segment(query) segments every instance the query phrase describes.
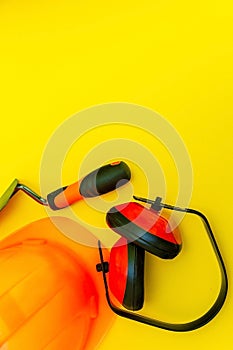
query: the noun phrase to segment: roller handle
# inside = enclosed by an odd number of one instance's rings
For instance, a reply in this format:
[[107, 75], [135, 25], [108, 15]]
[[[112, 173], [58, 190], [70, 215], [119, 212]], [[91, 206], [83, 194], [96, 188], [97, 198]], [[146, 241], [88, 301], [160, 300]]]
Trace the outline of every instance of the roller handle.
[[88, 198], [94, 197], [110, 192], [123, 185], [129, 181], [131, 177], [131, 173], [129, 168], [127, 164], [122, 161], [118, 161], [101, 167], [93, 171], [83, 178], [77, 182], [71, 185], [61, 188], [50, 193], [47, 197], [48, 204], [52, 210], [58, 210], [66, 207], [83, 198], [83, 197]]

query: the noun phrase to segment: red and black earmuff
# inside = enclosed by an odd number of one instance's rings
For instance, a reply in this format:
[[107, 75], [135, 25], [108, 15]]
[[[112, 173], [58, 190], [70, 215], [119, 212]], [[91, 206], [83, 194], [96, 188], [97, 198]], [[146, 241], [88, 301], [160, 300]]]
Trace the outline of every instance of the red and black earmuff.
[[[200, 212], [196, 210], [188, 208], [181, 208], [162, 203], [159, 197], [154, 201], [134, 196], [134, 199], [151, 204], [151, 208], [148, 209], [138, 203], [132, 202], [116, 206], [109, 210], [106, 217], [107, 223], [112, 230], [122, 236], [115, 244], [111, 250], [109, 262], [104, 261], [100, 241], [99, 246], [100, 262], [97, 266], [97, 271], [102, 272], [106, 293], [107, 302], [112, 310], [117, 314], [124, 317], [153, 326], [172, 331], [190, 331], [198, 328], [204, 325], [214, 318], [222, 307], [226, 298], [228, 286], [227, 275], [223, 260], [207, 218]], [[221, 287], [218, 295], [214, 303], [206, 313], [193, 321], [180, 324], [176, 324], [165, 322], [141, 315], [133, 311], [139, 310], [143, 307], [144, 297], [144, 261], [145, 251], [164, 259], [171, 259], [177, 256], [181, 249], [181, 240], [177, 232], [172, 231], [167, 220], [159, 214], [162, 208], [178, 211], [185, 212], [199, 216], [202, 220], [216, 257], [221, 273]], [[113, 303], [110, 297], [109, 290], [116, 299], [124, 308], [120, 308]]]
[[143, 307], [144, 299], [144, 265], [145, 251], [141, 248], [132, 243], [128, 242], [124, 237], [121, 237], [115, 244], [112, 248], [110, 254], [110, 258], [109, 263], [105, 264], [105, 271], [109, 273], [109, 285], [110, 289], [115, 297], [121, 305], [123, 305], [126, 309], [136, 311], [134, 310], [139, 310]]
[[114, 207], [109, 210], [106, 216], [106, 220], [109, 227], [115, 232], [122, 236], [115, 244], [111, 250], [108, 270], [109, 274], [109, 287], [112, 293], [115, 297], [126, 309], [135, 311], [139, 310], [143, 307], [144, 299], [144, 265], [145, 251], [164, 259], [172, 259], [177, 256], [181, 249], [181, 239], [177, 230], [173, 232], [169, 224], [168, 220], [160, 215], [157, 206], [157, 202], [153, 203], [150, 209], [146, 208], [142, 205], [135, 202], [123, 204]]
[[156, 206], [152, 205], [150, 209], [147, 208], [142, 205], [135, 202], [129, 202], [131, 203], [122, 204], [114, 207], [109, 210], [106, 216], [106, 220], [109, 227], [114, 231], [128, 240], [152, 254], [164, 259], [172, 259], [177, 256], [181, 249], [181, 239], [177, 230], [173, 232], [169, 224], [168, 220], [161, 216], [158, 211]]

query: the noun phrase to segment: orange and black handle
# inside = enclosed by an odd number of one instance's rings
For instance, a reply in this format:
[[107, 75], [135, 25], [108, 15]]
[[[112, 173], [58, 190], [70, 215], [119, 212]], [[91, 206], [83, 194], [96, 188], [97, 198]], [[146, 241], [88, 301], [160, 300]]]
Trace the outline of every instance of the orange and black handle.
[[131, 176], [130, 170], [128, 166], [125, 162], [121, 161], [117, 161], [110, 164], [105, 165], [93, 171], [83, 178], [71, 185], [63, 187], [48, 194], [47, 199], [49, 207], [54, 210], [58, 210], [66, 207], [83, 198], [89, 198], [94, 197], [110, 192], [123, 185], [130, 180]]

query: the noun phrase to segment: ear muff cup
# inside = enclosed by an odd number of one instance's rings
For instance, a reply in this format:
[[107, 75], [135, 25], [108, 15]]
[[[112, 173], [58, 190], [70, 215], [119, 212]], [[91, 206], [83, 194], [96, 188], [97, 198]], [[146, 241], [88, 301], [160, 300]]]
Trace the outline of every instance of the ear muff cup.
[[126, 308], [130, 310], [139, 310], [143, 307], [144, 299], [144, 265], [145, 251], [140, 247], [128, 242], [125, 238], [121, 237], [111, 249], [109, 265], [109, 286], [112, 293], [119, 302]]
[[144, 249], [150, 253], [164, 259], [171, 259], [177, 256], [181, 249], [181, 240], [179, 236], [175, 235], [171, 229], [167, 220], [152, 209], [148, 209], [137, 203], [131, 202], [129, 203], [123, 204], [114, 207], [109, 210], [106, 216], [106, 220], [109, 227], [114, 231], [136, 245]]

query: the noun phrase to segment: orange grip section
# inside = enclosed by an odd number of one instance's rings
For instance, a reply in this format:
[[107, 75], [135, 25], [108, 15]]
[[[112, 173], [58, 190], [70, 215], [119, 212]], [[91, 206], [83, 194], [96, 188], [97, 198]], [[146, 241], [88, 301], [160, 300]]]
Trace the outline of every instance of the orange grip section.
[[54, 203], [57, 208], [63, 208], [73, 204], [74, 203], [82, 199], [83, 198], [79, 191], [81, 180], [78, 181], [66, 187], [66, 189], [57, 195], [54, 200]]

